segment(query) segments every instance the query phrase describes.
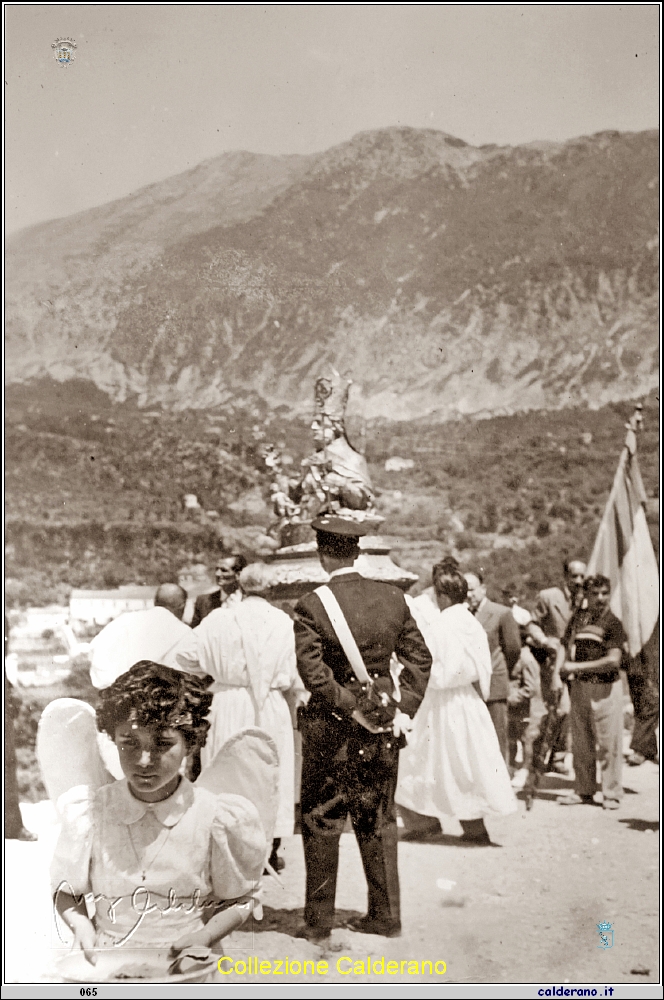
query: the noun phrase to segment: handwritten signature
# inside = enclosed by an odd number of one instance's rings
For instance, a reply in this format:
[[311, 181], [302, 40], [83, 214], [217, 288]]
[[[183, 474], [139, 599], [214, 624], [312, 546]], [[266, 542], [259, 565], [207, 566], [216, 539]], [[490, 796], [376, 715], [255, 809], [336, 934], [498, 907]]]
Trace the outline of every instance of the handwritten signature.
[[[120, 946], [126, 943], [139, 928], [148, 914], [159, 913], [160, 917], [179, 911], [189, 914], [199, 911], [217, 908], [220, 904], [219, 900], [206, 898], [202, 899], [200, 890], [196, 889], [191, 895], [180, 899], [174, 889], [169, 889], [167, 896], [157, 895], [158, 900], [166, 900], [166, 906], [161, 906], [156, 902], [152, 902], [153, 895], [147, 887], [138, 885], [129, 898], [131, 911], [137, 915], [137, 920], [124, 937], [113, 942], [114, 946]], [[102, 903], [108, 903], [106, 914], [110, 923], [116, 923], [117, 916], [116, 909], [127, 897], [123, 896], [112, 899], [102, 894], [84, 893], [76, 894], [68, 881], [61, 881], [54, 894], [54, 914], [58, 913], [58, 901], [60, 893], [64, 893], [73, 898], [77, 906], [84, 900], [89, 914], [91, 908], [98, 913]], [[61, 940], [60, 928], [56, 918], [56, 926]]]

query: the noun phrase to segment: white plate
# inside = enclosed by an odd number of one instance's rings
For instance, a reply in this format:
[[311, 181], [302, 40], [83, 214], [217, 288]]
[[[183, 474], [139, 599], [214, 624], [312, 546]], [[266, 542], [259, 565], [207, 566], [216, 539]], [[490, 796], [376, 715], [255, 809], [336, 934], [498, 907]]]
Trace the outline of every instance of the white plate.
[[[58, 962], [58, 972], [66, 982], [91, 984], [96, 983], [190, 983], [202, 982], [215, 969], [219, 956], [213, 955], [204, 963], [199, 963], [186, 973], [168, 976], [167, 971], [173, 960], [169, 955], [168, 949], [130, 948], [117, 948], [95, 949], [94, 953], [97, 958], [95, 966], [88, 962], [81, 950], [74, 951]], [[145, 966], [146, 970], [156, 973], [153, 977], [131, 977], [131, 971], [137, 966]]]

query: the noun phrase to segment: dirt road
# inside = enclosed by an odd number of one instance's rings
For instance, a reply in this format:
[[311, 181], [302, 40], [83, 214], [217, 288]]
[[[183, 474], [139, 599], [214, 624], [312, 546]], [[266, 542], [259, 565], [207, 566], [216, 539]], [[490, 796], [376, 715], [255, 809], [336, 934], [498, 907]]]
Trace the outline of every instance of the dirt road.
[[[562, 807], [555, 800], [570, 784], [566, 779], [550, 776], [530, 813], [520, 801], [518, 814], [488, 824], [495, 847], [464, 847], [457, 839], [461, 829], [451, 820], [443, 834], [423, 842], [401, 842], [399, 850], [404, 932], [401, 938], [389, 940], [335, 928], [329, 953], [286, 936], [300, 920], [304, 877], [300, 838], [289, 838], [285, 850], [284, 890], [271, 885], [267, 895], [266, 920], [251, 933], [238, 933], [227, 944], [228, 954], [243, 958], [249, 954], [278, 958], [326, 957], [329, 967], [328, 981], [350, 981], [335, 969], [340, 955], [366, 962], [367, 955], [399, 961], [399, 975], [364, 976], [352, 974], [352, 981], [418, 981], [414, 975], [401, 975], [401, 960], [444, 960], [447, 966], [444, 982], [656, 982], [658, 978], [658, 768], [648, 763], [637, 769], [625, 769], [625, 797], [620, 811], [606, 812], [599, 806]], [[337, 899], [341, 919], [364, 911], [365, 889], [359, 854], [351, 833], [342, 838], [342, 872]], [[611, 949], [601, 949], [597, 923], [611, 922], [615, 941]], [[419, 980], [441, 980], [441, 976], [426, 975]], [[341, 962], [341, 969], [350, 969], [350, 962]]]
[[[458, 841], [459, 827], [451, 820], [442, 834], [423, 842], [401, 842], [399, 856], [404, 931], [401, 939], [387, 939], [353, 933], [342, 926], [349, 917], [364, 912], [366, 890], [358, 851], [352, 834], [343, 834], [337, 900], [339, 924], [326, 951], [291, 936], [302, 919], [304, 868], [300, 836], [284, 840], [283, 888], [270, 880], [265, 895], [265, 920], [226, 939], [224, 951], [241, 965], [224, 980], [247, 982], [437, 982], [496, 983], [522, 982], [653, 983], [658, 980], [658, 768], [648, 762], [638, 769], [625, 768], [625, 796], [620, 811], [606, 812], [599, 806], [561, 807], [554, 798], [569, 786], [567, 779], [549, 776], [532, 811], [526, 812], [522, 801], [516, 814], [488, 824], [495, 847], [464, 847]], [[8, 911], [15, 918], [7, 923], [7, 981], [54, 981], [54, 961], [59, 953], [52, 931], [46, 873], [56, 831], [48, 802], [26, 808], [26, 822], [41, 831], [37, 845], [7, 841]], [[271, 972], [256, 975], [241, 970], [249, 955], [273, 963]], [[613, 926], [613, 948], [602, 949], [597, 924], [605, 920]], [[446, 973], [423, 973], [405, 962], [445, 962]], [[366, 974], [368, 957], [374, 964], [384, 955], [386, 972]], [[317, 971], [303, 975], [295, 964], [315, 960]], [[274, 967], [289, 958], [289, 977]], [[397, 962], [396, 974], [387, 973], [387, 961]]]

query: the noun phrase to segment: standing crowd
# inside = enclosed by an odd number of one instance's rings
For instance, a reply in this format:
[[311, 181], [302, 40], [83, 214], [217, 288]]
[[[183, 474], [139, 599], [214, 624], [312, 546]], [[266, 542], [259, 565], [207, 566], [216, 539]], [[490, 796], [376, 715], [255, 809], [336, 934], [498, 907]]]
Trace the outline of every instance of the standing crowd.
[[[587, 576], [581, 559], [565, 563], [563, 585], [541, 591], [532, 612], [521, 606], [515, 593], [505, 605], [489, 600], [480, 570], [464, 571], [452, 556], [433, 566], [431, 587], [414, 599], [395, 587], [362, 577], [355, 569], [362, 524], [326, 513], [314, 520], [319, 556], [330, 582], [301, 598], [291, 615], [267, 601], [268, 577], [263, 566], [233, 555], [219, 560], [216, 592], [197, 599], [191, 628], [182, 622], [187, 594], [176, 583], [159, 586], [152, 610], [125, 614], [105, 627], [92, 643], [91, 677], [101, 696], [99, 710], [67, 698], [48, 705], [40, 724], [38, 754], [45, 783], [63, 824], [52, 873], [57, 910], [91, 962], [98, 948], [134, 941], [170, 947], [175, 958], [198, 946], [209, 949], [252, 914], [260, 920], [260, 879], [284, 869], [280, 840], [295, 831], [297, 799], [306, 870], [304, 921], [297, 936], [324, 944], [334, 924], [340, 837], [350, 817], [367, 881], [367, 913], [349, 928], [390, 937], [401, 932], [397, 806], [408, 834], [454, 816], [461, 824], [465, 843], [491, 844], [485, 818], [514, 812], [519, 789], [531, 807], [544, 772], [574, 770], [574, 793], [559, 800], [564, 805], [593, 804], [599, 762], [603, 808], [618, 809], [622, 795], [623, 665], [625, 632], [610, 608], [610, 582], [603, 576]], [[658, 762], [657, 715], [632, 679], [636, 721], [629, 763]], [[191, 898], [190, 908], [155, 907], [136, 924], [132, 901], [139, 886], [155, 901]], [[301, 783], [295, 763], [301, 739]], [[90, 893], [96, 899], [96, 914], [85, 903]]]

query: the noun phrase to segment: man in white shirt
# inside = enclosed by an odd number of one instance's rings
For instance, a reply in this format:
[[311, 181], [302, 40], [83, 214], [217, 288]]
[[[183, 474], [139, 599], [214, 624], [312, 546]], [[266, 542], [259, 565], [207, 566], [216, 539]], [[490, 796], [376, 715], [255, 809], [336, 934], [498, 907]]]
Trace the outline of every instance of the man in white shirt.
[[156, 590], [153, 608], [124, 613], [104, 627], [91, 643], [91, 666], [90, 671], [92, 684], [99, 689], [106, 688], [138, 661], [146, 659], [181, 670], [176, 658], [176, 651], [182, 641], [191, 634], [191, 629], [182, 621], [187, 595], [185, 590], [176, 583], [163, 583]]

